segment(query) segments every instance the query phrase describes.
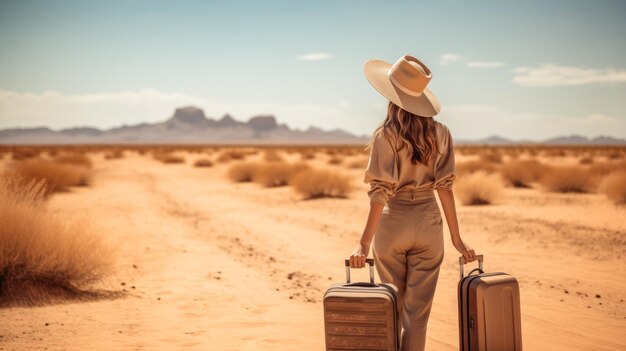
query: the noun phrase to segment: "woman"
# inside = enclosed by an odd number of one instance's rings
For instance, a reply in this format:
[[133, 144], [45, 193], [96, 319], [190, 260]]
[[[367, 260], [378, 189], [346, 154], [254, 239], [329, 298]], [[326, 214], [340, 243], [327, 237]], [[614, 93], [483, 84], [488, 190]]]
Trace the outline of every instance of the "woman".
[[365, 66], [366, 77], [374, 87], [389, 100], [387, 118], [375, 131], [370, 145], [371, 153], [364, 180], [369, 185], [370, 209], [366, 225], [359, 244], [350, 257], [350, 267], [363, 268], [373, 240], [373, 255], [377, 271], [382, 282], [394, 284], [398, 289], [398, 305], [401, 321], [401, 351], [424, 350], [427, 325], [441, 264], [444, 256], [443, 225], [439, 208], [434, 193], [436, 189], [445, 214], [454, 247], [470, 262], [475, 260], [475, 252], [460, 238], [452, 186], [456, 179], [452, 138], [447, 127], [431, 118], [440, 111], [440, 104], [436, 96], [426, 87], [432, 76], [429, 68], [413, 56], [404, 55], [394, 65], [378, 60], [368, 61]]

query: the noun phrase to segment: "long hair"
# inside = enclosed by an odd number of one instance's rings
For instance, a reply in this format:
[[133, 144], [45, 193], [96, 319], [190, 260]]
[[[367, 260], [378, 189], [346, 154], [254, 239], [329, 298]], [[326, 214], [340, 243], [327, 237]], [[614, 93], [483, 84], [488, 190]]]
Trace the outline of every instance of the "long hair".
[[412, 164], [420, 163], [426, 165], [428, 165], [440, 151], [438, 146], [436, 134], [436, 121], [431, 117], [425, 117], [419, 116], [405, 110], [393, 103], [389, 101], [387, 116], [383, 122], [374, 132], [371, 140], [366, 149], [371, 148], [376, 138], [382, 135], [393, 140], [400, 139], [402, 142], [397, 151], [401, 150], [406, 147], [410, 151]]

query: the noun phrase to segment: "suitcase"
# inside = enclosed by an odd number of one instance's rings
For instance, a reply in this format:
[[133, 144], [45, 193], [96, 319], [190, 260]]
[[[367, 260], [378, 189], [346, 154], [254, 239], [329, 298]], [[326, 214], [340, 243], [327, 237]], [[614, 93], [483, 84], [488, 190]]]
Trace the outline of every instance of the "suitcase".
[[515, 277], [503, 272], [496, 272], [484, 273], [483, 268], [483, 255], [477, 255], [479, 267], [472, 270], [468, 275], [464, 276], [463, 269], [465, 262], [464, 256], [459, 257], [460, 272], [460, 279], [458, 286], [459, 347], [461, 351], [522, 351], [521, 319], [519, 285]]
[[323, 300], [326, 351], [343, 350], [382, 350], [397, 351], [399, 347], [399, 328], [397, 298], [397, 288], [392, 284], [376, 284], [374, 278], [374, 259], [367, 259], [366, 262], [369, 266], [370, 282], [351, 282], [349, 260], [345, 260], [346, 272], [346, 283], [336, 283], [331, 285], [324, 295]]

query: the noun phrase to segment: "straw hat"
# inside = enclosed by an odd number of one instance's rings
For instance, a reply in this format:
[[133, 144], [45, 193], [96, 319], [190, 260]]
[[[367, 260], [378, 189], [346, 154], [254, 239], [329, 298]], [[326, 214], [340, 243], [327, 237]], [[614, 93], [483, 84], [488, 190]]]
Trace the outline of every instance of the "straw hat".
[[416, 58], [409, 55], [405, 55], [392, 64], [379, 60], [369, 60], [364, 67], [365, 75], [368, 80], [373, 86], [377, 90], [385, 97], [389, 100], [407, 111], [419, 116], [428, 117], [432, 117], [439, 113], [441, 108], [439, 100], [434, 93], [426, 87], [431, 79], [432, 75], [428, 67]]

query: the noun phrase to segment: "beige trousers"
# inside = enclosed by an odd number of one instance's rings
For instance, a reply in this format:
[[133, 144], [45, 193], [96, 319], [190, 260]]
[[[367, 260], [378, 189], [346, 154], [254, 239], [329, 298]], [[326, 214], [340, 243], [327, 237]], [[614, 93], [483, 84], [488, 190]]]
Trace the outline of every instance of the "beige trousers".
[[373, 255], [377, 272], [382, 282], [395, 284], [398, 288], [398, 310], [401, 322], [401, 351], [423, 351], [425, 347], [427, 325], [441, 265], [444, 254], [442, 217], [432, 189], [409, 191], [401, 190], [390, 200], [383, 210], [380, 222], [373, 240]]

